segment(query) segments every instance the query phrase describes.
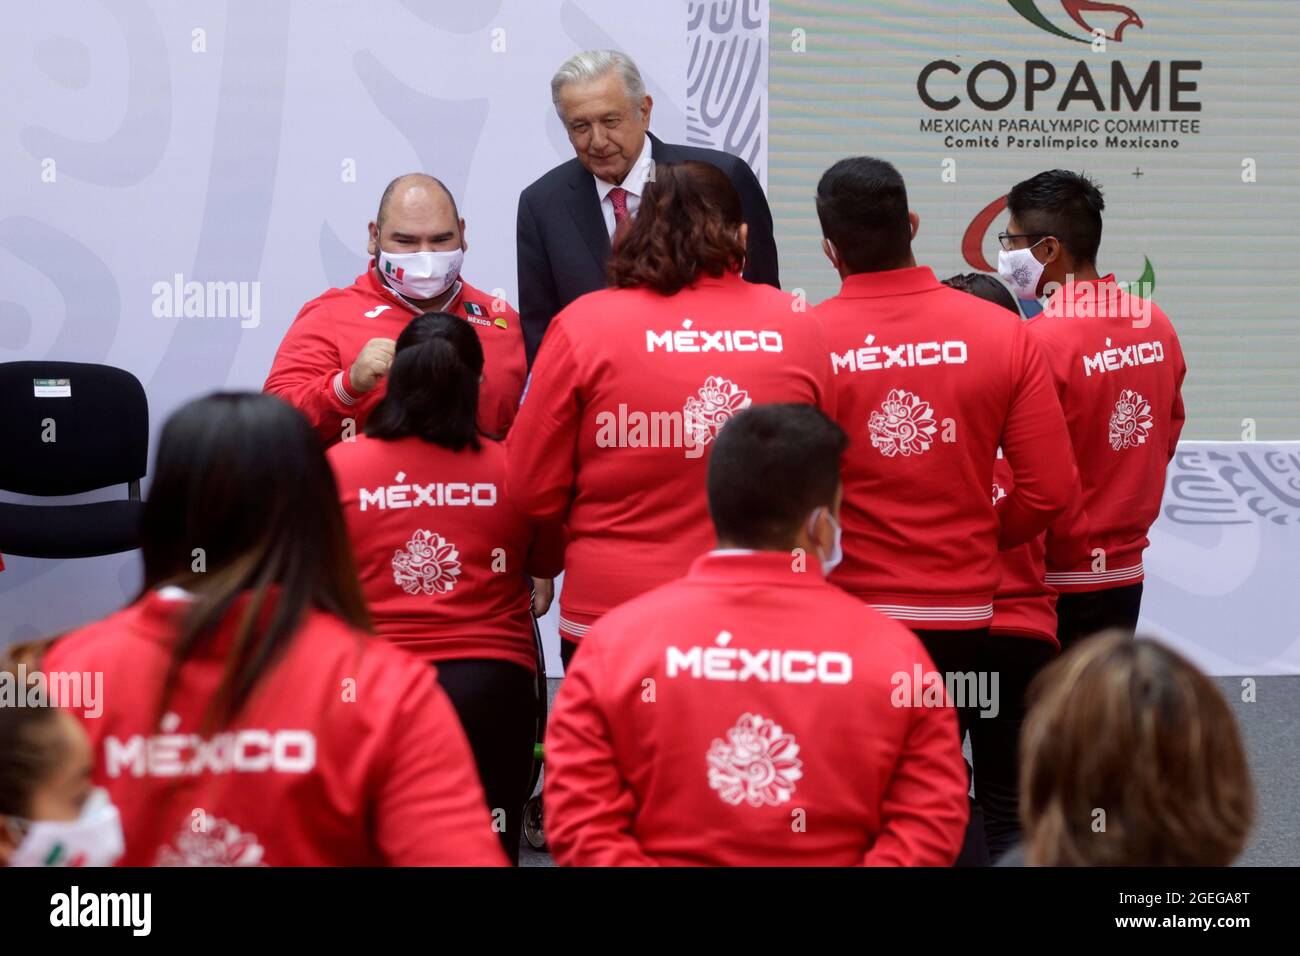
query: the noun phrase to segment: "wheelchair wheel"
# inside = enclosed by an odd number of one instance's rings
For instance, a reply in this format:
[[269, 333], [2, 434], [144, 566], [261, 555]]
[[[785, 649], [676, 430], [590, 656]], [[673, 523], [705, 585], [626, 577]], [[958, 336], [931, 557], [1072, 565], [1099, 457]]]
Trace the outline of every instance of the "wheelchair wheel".
[[533, 749], [533, 768], [528, 792], [533, 795], [525, 802], [522, 825], [524, 837], [533, 850], [541, 852], [546, 850], [547, 846], [544, 832], [542, 794], [535, 792], [542, 773], [544, 761], [544, 746], [543, 741], [547, 719], [548, 689], [545, 668], [545, 661], [539, 625], [535, 618], [533, 622], [537, 662], [537, 679], [536, 690], [537, 712], [535, 741]]
[[543, 769], [542, 748], [548, 712], [548, 687], [545, 668], [545, 662], [540, 629], [535, 617], [533, 623], [537, 663], [535, 690], [536, 716], [533, 755], [533, 765], [527, 790], [530, 795], [536, 790]]
[[523, 819], [523, 831], [525, 838], [532, 849], [539, 851], [546, 851], [546, 842], [543, 821], [543, 807], [541, 794], [529, 799], [525, 805]]

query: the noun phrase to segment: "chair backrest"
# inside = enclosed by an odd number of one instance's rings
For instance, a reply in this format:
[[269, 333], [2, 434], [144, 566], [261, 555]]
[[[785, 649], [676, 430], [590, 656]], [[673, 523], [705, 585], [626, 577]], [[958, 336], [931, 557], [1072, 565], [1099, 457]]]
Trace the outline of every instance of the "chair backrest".
[[147, 398], [139, 380], [127, 371], [106, 365], [52, 361], [22, 361], [0, 364], [0, 489], [19, 494], [42, 496], [71, 495], [144, 478], [147, 467], [149, 426]]

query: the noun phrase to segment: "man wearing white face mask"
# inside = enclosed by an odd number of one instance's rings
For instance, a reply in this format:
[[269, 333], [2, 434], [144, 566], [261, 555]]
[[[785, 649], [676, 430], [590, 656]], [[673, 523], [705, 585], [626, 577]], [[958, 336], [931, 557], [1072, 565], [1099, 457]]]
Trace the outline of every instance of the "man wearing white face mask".
[[1061, 401], [1082, 482], [1082, 502], [1091, 529], [1088, 551], [1069, 562], [1056, 562], [1049, 553], [1045, 582], [1059, 592], [1057, 637], [1063, 651], [1090, 635], [1114, 628], [1133, 633], [1138, 623], [1144, 579], [1143, 557], [1151, 525], [1159, 514], [1167, 464], [1173, 458], [1186, 416], [1181, 391], [1187, 368], [1175, 329], [1159, 305], [1140, 297], [1149, 293], [1139, 283], [1123, 286], [1097, 268], [1104, 201], [1097, 184], [1080, 174], [1060, 169], [1042, 172], [1015, 185], [1008, 194], [1009, 230], [1000, 236], [999, 271], [1021, 298], [1049, 295], [1041, 313], [1026, 323], [1026, 331], [1040, 348]]
[[849, 439], [831, 419], [809, 404], [770, 404], [743, 409], [719, 431], [708, 466], [707, 494], [718, 547], [697, 559], [686, 576], [607, 612], [588, 632], [559, 693], [547, 730], [545, 798], [548, 843], [560, 865], [950, 865], [958, 853], [967, 819], [966, 776], [952, 711], [937, 694], [926, 705], [909, 688], [935, 667], [914, 634], [826, 582], [839, 556], [840, 461]]
[[[119, 814], [104, 790], [91, 786], [92, 750], [87, 734], [75, 717], [56, 707], [0, 707], [0, 866], [112, 866], [124, 853], [123, 833]], [[23, 673], [17, 668], [6, 668], [5, 677], [12, 683]]]
[[515, 417], [526, 377], [523, 337], [517, 313], [508, 303], [470, 285], [461, 274], [467, 244], [464, 219], [460, 218], [453, 197], [439, 180], [417, 172], [396, 178], [384, 191], [375, 221], [369, 224], [368, 252], [373, 257], [366, 271], [349, 287], [330, 290], [302, 307], [280, 346], [263, 390], [294, 404], [308, 419], [327, 445], [359, 433], [370, 412], [383, 396], [385, 377], [393, 359], [396, 338], [414, 316], [431, 312], [451, 313], [473, 325], [480, 339], [485, 357], [478, 426], [489, 434], [504, 437]]

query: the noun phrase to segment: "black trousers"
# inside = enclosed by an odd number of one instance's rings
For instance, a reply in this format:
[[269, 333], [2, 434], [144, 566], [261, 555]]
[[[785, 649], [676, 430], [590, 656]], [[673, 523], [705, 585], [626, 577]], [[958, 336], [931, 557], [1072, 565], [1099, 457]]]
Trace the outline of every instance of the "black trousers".
[[578, 644], [566, 638], [561, 637], [561, 652], [563, 667], [567, 675], [572, 659], [578, 648]]
[[504, 828], [499, 835], [507, 856], [516, 866], [519, 858], [523, 807], [529, 796], [539, 706], [536, 697], [536, 678], [532, 672], [518, 664], [500, 660], [468, 659], [436, 662], [439, 682], [451, 700], [470, 744], [494, 824], [504, 812]]
[[1025, 693], [1034, 676], [1056, 656], [1057, 650], [1050, 642], [1019, 635], [992, 632], [983, 642], [980, 651], [979, 671], [998, 675], [997, 710], [993, 716], [979, 715], [970, 722], [970, 739], [974, 770], [975, 798], [983, 820], [985, 843], [990, 861], [994, 863], [1019, 840], [1019, 737], [1025, 714]]
[[[988, 636], [988, 628], [965, 630], [913, 629], [934, 662], [937, 671], [944, 676], [947, 684], [949, 674], [978, 673], [981, 660], [981, 649]], [[989, 865], [989, 858], [984, 839], [982, 818], [978, 804], [972, 801], [970, 816], [962, 848], [954, 865], [961, 867]], [[956, 709], [958, 720], [958, 747], [962, 745], [972, 721], [978, 719], [979, 705], [977, 701], [966, 700]]]
[[1137, 626], [1144, 584], [1140, 583], [1090, 592], [1060, 593], [1057, 604], [1058, 627], [1057, 634], [1063, 653], [1083, 639], [1101, 631], [1114, 628], [1133, 634]]
[[[934, 662], [937, 671], [944, 675], [953, 674], [977, 673], [981, 663], [981, 648], [987, 640], [989, 632], [986, 627], [972, 630], [941, 630], [919, 629], [913, 630]], [[979, 712], [979, 702], [966, 700], [964, 706], [956, 707], [959, 725], [959, 739], [963, 741], [972, 721]]]

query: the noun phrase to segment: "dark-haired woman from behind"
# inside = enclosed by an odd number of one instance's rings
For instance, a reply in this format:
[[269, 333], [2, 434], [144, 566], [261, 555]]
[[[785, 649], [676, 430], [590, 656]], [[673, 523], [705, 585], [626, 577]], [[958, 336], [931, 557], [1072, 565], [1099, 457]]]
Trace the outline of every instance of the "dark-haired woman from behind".
[[[378, 634], [432, 665], [453, 703], [470, 742], [503, 848], [517, 862], [523, 806], [528, 797], [539, 710], [533, 614], [543, 614], [550, 599], [550, 579], [563, 568], [563, 537], [558, 525], [540, 526], [514, 508], [505, 490], [505, 452], [499, 442], [479, 432], [476, 417], [484, 358], [475, 330], [459, 317], [430, 312], [413, 319], [398, 337], [386, 394], [369, 419], [362, 436], [329, 449], [365, 597]], [[530, 577], [538, 581], [535, 600]]]
[[710, 445], [730, 417], [751, 404], [786, 402], [812, 404], [833, 415], [835, 401], [830, 358], [819, 327], [788, 293], [742, 279], [747, 230], [738, 193], [724, 172], [704, 162], [658, 163], [634, 218], [619, 226], [607, 270], [611, 287], [577, 298], [549, 324], [533, 370], [529, 389], [507, 443], [510, 488], [517, 504], [537, 518], [566, 518], [570, 537], [560, 611], [561, 646], [567, 662], [590, 627], [611, 608], [682, 575], [714, 542], [704, 489]]
[[144, 591], [135, 604], [57, 640], [41, 660], [45, 671], [103, 673], [103, 713], [83, 720], [95, 751], [94, 783], [105, 788], [121, 814], [127, 865], [504, 865], [463, 732], [443, 690], [420, 663], [370, 635], [331, 472], [315, 433], [299, 413], [277, 398], [253, 394], [217, 394], [184, 405], [164, 426], [143, 521]]

